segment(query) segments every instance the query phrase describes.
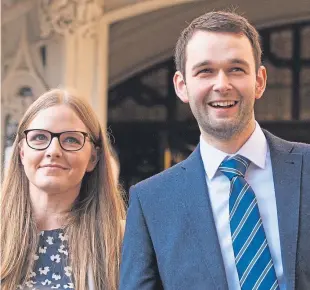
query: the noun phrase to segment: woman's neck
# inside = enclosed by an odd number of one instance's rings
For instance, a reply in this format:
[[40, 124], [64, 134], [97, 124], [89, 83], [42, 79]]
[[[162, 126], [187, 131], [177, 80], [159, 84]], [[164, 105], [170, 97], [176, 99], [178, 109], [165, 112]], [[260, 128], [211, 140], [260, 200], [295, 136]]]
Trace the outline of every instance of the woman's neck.
[[67, 216], [74, 202], [78, 195], [78, 191], [55, 193], [49, 193], [30, 185], [30, 194], [31, 202], [35, 220], [37, 224], [37, 228], [40, 230], [50, 230], [60, 228], [65, 226]]

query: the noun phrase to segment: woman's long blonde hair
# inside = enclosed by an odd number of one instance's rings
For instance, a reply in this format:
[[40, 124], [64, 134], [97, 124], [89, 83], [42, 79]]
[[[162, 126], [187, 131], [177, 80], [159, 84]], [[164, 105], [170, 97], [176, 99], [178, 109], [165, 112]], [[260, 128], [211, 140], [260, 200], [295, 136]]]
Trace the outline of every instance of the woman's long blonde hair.
[[87, 285], [89, 270], [93, 276], [96, 290], [116, 290], [118, 286], [120, 256], [122, 237], [122, 227], [121, 222], [124, 218], [124, 206], [122, 197], [113, 177], [110, 161], [109, 141], [102, 130], [98, 120], [90, 106], [81, 99], [64, 90], [54, 89], [42, 95], [31, 105], [21, 120], [13, 147], [13, 153], [6, 176], [3, 181], [1, 203], [1, 285], [4, 290], [16, 289], [17, 285], [24, 282], [28, 278], [33, 266], [33, 256], [37, 250], [38, 236], [38, 230], [33, 216], [29, 192], [29, 184], [20, 159], [19, 150], [19, 143], [24, 137], [23, 132], [34, 118], [42, 110], [57, 105], [64, 104], [72, 108], [86, 126], [91, 137], [98, 143], [100, 148], [99, 160], [94, 170], [83, 177], [80, 193], [70, 212], [65, 231], [68, 236], [69, 243], [70, 263], [72, 267], [75, 286], [76, 290], [88, 289]]

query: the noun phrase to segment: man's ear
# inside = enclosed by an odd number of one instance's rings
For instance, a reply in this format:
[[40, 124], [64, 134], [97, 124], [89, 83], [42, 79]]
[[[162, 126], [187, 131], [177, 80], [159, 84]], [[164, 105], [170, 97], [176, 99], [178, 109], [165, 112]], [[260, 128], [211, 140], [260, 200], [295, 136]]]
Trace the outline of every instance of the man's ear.
[[90, 172], [93, 171], [97, 164], [100, 158], [99, 156], [100, 154], [100, 150], [99, 152], [100, 148], [98, 147], [94, 148], [92, 148], [92, 151], [90, 159], [86, 169], [86, 172]]
[[175, 91], [177, 95], [181, 100], [182, 102], [186, 103], [190, 102], [189, 101], [185, 80], [181, 72], [180, 71], [176, 71], [174, 75], [173, 80]]
[[255, 99], [260, 99], [262, 96], [264, 92], [266, 87], [267, 77], [267, 72], [265, 67], [264, 66], [260, 66], [260, 67], [258, 70], [256, 78], [255, 95]]

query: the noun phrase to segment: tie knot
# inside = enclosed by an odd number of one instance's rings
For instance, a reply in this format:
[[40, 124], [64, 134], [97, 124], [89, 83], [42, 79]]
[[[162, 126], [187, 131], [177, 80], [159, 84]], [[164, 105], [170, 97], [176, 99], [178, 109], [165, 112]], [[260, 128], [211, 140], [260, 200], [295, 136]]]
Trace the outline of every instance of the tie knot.
[[240, 155], [237, 155], [228, 160], [224, 160], [221, 164], [219, 168], [219, 170], [231, 180], [232, 178], [236, 176], [240, 176], [244, 177], [247, 169], [248, 168], [250, 164], [250, 160], [247, 159], [247, 158]]

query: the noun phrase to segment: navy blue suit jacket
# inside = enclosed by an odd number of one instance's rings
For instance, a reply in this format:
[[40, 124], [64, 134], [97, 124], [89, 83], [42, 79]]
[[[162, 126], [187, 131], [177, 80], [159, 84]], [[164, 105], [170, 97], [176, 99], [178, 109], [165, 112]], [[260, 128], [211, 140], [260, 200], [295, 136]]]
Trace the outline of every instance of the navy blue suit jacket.
[[[149, 290], [153, 289], [180, 290], [195, 290], [214, 289], [223, 290], [228, 288], [224, 266], [208, 193], [203, 165], [199, 147], [184, 161], [169, 169], [138, 184], [130, 189], [130, 202], [123, 245], [120, 284], [120, 290]], [[288, 142], [265, 132], [270, 147], [278, 215], [280, 240], [284, 273], [286, 278], [287, 290], [310, 290], [310, 145]]]

